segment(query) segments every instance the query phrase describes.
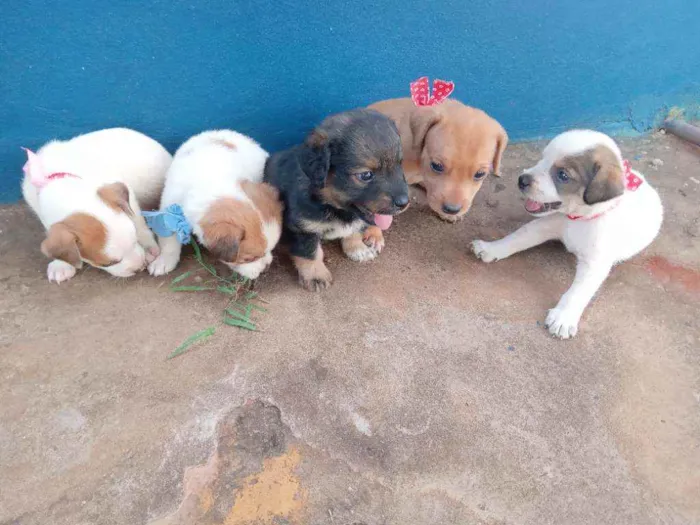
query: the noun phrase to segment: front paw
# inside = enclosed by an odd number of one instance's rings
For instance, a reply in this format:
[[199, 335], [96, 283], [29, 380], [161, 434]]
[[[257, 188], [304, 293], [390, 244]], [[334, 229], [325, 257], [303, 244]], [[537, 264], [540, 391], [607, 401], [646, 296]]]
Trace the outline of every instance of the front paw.
[[166, 253], [162, 253], [154, 260], [148, 264], [148, 271], [153, 276], [162, 276], [172, 271], [177, 265], [179, 261], [179, 257], [174, 257], [170, 256]]
[[76, 268], [70, 264], [60, 260], [52, 260], [47, 267], [47, 275], [49, 282], [54, 282], [59, 284], [72, 278], [76, 273]]
[[498, 261], [499, 259], [504, 258], [493, 242], [488, 242], [480, 240], [474, 240], [471, 244], [471, 248], [476, 257], [487, 263]]
[[370, 261], [376, 258], [384, 245], [383, 236], [380, 229], [379, 236], [371, 233], [367, 236], [367, 240], [359, 234], [354, 234], [348, 237], [342, 239], [341, 244], [344, 252], [348, 258], [356, 262], [365, 262]]
[[299, 275], [299, 281], [302, 287], [309, 291], [316, 292], [322, 291], [331, 286], [333, 281], [331, 273], [324, 266], [325, 272], [314, 275]]
[[369, 226], [364, 232], [362, 238], [364, 244], [369, 247], [376, 251], [377, 254], [381, 252], [385, 246], [385, 242], [384, 237], [382, 231], [379, 227], [375, 226]]
[[157, 244], [149, 247], [144, 247], [145, 251], [145, 255], [146, 263], [150, 265], [153, 262], [159, 257], [160, 253], [160, 249]]
[[331, 272], [330, 272], [322, 261], [314, 261], [307, 266], [298, 269], [299, 271], [299, 281], [302, 287], [313, 292], [318, 292], [326, 289], [332, 284], [333, 280]]
[[568, 339], [573, 337], [577, 334], [578, 325], [581, 315], [577, 312], [572, 311], [565, 308], [556, 307], [549, 310], [545, 323], [546, 326], [551, 334], [562, 339]]

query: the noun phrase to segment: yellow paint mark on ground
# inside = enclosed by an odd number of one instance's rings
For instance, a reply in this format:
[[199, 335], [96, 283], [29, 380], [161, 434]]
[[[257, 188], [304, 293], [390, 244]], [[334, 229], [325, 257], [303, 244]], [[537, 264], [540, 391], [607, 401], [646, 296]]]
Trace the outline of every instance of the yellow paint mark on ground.
[[294, 472], [301, 460], [301, 455], [296, 448], [290, 448], [289, 452], [277, 457], [269, 458], [264, 460], [262, 471], [248, 476], [243, 482], [241, 488], [234, 492], [234, 504], [225, 520], [223, 525], [237, 525], [268, 524], [272, 525], [275, 518], [285, 518], [295, 525], [299, 524], [307, 498], [307, 495]]

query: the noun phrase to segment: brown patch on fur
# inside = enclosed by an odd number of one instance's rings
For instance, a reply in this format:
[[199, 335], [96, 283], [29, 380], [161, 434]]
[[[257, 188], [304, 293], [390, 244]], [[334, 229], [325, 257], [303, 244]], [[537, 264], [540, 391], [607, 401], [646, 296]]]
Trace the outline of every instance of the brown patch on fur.
[[128, 187], [123, 183], [118, 182], [102, 186], [97, 191], [98, 196], [109, 206], [117, 212], [121, 211], [129, 215], [133, 215], [133, 211], [129, 204], [129, 192]]
[[246, 194], [253, 202], [266, 223], [275, 222], [282, 224], [282, 220], [283, 204], [280, 200], [278, 190], [272, 186], [266, 183], [255, 183], [248, 181], [243, 181], [240, 186]]
[[215, 201], [201, 220], [200, 225], [203, 231], [203, 243], [212, 254], [223, 261], [235, 264], [241, 264], [251, 262], [264, 256], [267, 249], [267, 240], [263, 233], [261, 219], [252, 204], [229, 197], [224, 197]]
[[323, 262], [323, 251], [320, 243], [317, 247], [314, 259], [312, 260], [296, 256], [292, 256], [293, 262], [298, 271], [300, 284], [306, 289], [310, 291], [320, 291], [331, 285], [333, 280], [330, 272]]
[[224, 139], [214, 139], [213, 142], [218, 144], [228, 149], [233, 150], [237, 149], [237, 145]]
[[[484, 179], [475, 179], [475, 174], [480, 171], [500, 173], [502, 156], [508, 142], [508, 137], [502, 126], [483, 111], [467, 106], [456, 100], [449, 99], [437, 106], [428, 108], [415, 106], [409, 97], [384, 101], [373, 104], [370, 108], [380, 111], [394, 120], [400, 132], [404, 156], [403, 166], [408, 184], [419, 184], [425, 188], [430, 207], [443, 218], [453, 220], [467, 212]], [[461, 212], [453, 216], [447, 216], [441, 211], [444, 204], [461, 205]], [[445, 168], [443, 173], [434, 173], [429, 165], [433, 161], [442, 163]]]
[[[624, 175], [619, 161], [614, 153], [605, 146], [599, 145], [580, 154], [561, 158], [550, 168], [550, 175], [560, 193], [581, 196], [586, 204], [590, 205], [609, 200], [624, 194]], [[557, 180], [557, 172], [562, 169], [570, 176], [570, 182], [563, 184]]]
[[52, 225], [47, 232], [47, 238], [42, 242], [41, 251], [49, 258], [62, 260], [78, 268], [82, 265], [81, 257], [89, 262], [94, 266], [107, 266], [113, 263], [103, 252], [107, 235], [107, 231], [103, 223], [93, 216], [85, 213], [73, 213], [62, 221]]
[[323, 188], [319, 192], [323, 202], [337, 208], [342, 209], [346, 207], [349, 200], [349, 198], [347, 194], [334, 186], [333, 181], [336, 173], [331, 169], [327, 177]]

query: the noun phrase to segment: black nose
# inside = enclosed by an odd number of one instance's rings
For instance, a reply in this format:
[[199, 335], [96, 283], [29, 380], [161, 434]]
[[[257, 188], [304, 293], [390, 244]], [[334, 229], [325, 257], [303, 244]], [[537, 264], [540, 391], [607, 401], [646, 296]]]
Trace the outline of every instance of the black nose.
[[518, 181], [518, 185], [520, 190], [523, 191], [532, 184], [533, 179], [531, 175], [528, 174], [524, 174], [519, 177]]
[[443, 212], [447, 214], [454, 215], [460, 212], [462, 208], [461, 204], [451, 204], [445, 203], [442, 207]]
[[394, 205], [399, 208], [405, 208], [409, 203], [409, 198], [407, 194], [403, 194], [405, 195], [400, 195], [394, 198]]

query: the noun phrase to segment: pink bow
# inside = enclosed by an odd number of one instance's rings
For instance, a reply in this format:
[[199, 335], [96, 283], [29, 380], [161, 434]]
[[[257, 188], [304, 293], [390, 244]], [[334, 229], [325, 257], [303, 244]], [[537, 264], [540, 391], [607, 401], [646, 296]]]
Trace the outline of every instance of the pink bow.
[[23, 167], [23, 171], [30, 181], [37, 189], [41, 189], [53, 180], [59, 179], [67, 177], [80, 178], [76, 175], [70, 173], [64, 172], [47, 173], [40, 157], [35, 153], [27, 148], [21, 148], [27, 153], [28, 159]]
[[433, 96], [430, 96], [429, 89], [429, 84], [428, 77], [422, 77], [415, 81], [410, 83], [411, 98], [416, 106], [433, 106], [441, 103], [454, 91], [454, 82], [435, 79], [433, 82]]
[[643, 183], [642, 179], [633, 173], [630, 162], [624, 159], [623, 164], [625, 171], [625, 185], [627, 190], [633, 191], [637, 190], [639, 186]]

